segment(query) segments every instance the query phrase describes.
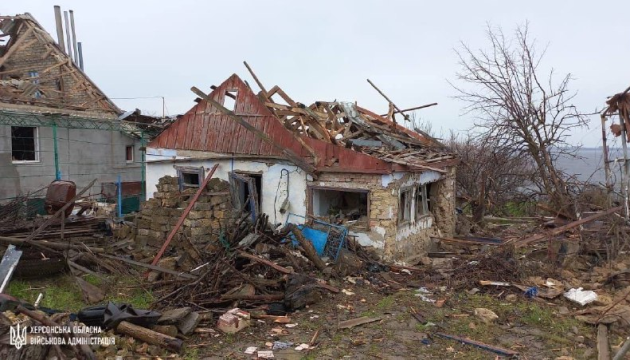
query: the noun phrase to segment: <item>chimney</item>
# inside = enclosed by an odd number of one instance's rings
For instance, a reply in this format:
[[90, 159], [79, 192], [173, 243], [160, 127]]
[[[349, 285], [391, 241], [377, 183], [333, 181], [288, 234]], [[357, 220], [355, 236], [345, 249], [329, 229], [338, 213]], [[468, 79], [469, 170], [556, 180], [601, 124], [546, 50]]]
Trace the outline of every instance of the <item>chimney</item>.
[[65, 27], [66, 31], [67, 43], [67, 49], [68, 49], [67, 53], [71, 60], [73, 60], [72, 43], [70, 35], [70, 27], [69, 23], [68, 12], [64, 10]]
[[78, 53], [76, 35], [75, 28], [74, 15], [73, 10], [69, 10], [71, 28], [72, 42], [73, 40], [72, 45], [74, 56], [75, 63], [78, 65], [79, 64], [79, 60]]
[[56, 5], [55, 4], [54, 9], [55, 14], [56, 30], [58, 39], [58, 43], [64, 53], [66, 51], [64, 39], [63, 34], [63, 29], [61, 17], [61, 11], [60, 6]]
[[78, 42], [78, 57], [79, 55], [78, 62], [79, 67], [83, 72], [84, 70], [83, 60], [82, 49], [82, 43], [80, 42]]

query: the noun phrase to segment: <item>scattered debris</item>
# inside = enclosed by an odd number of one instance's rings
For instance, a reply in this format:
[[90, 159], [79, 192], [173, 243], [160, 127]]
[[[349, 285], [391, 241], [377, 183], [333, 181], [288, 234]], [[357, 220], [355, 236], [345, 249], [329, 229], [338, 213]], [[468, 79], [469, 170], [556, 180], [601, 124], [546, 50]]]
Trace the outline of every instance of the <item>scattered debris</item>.
[[460, 337], [439, 332], [436, 333], [436, 335], [449, 339], [458, 341], [459, 342], [477, 347], [481, 349], [487, 350], [504, 356], [511, 357], [517, 356], [519, 353], [511, 350], [489, 345], [476, 341]]
[[336, 328], [341, 329], [352, 328], [361, 325], [373, 322], [379, 321], [382, 319], [379, 317], [369, 317], [365, 316], [359, 318], [347, 320], [339, 322], [338, 327]]
[[598, 296], [594, 291], [584, 291], [581, 287], [577, 289], [573, 288], [563, 294], [566, 298], [583, 306], [596, 300]]
[[499, 318], [498, 315], [491, 310], [484, 308], [475, 308], [474, 311], [474, 315], [481, 319], [484, 323], [488, 324], [494, 322]]

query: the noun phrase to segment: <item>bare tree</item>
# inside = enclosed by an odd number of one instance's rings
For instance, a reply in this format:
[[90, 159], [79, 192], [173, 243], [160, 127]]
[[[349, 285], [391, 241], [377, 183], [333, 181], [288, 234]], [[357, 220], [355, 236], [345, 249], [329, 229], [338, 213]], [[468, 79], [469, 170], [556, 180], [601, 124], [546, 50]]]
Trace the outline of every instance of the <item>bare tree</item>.
[[515, 153], [509, 148], [497, 144], [495, 138], [480, 136], [474, 136], [469, 133], [464, 136], [457, 136], [452, 133], [448, 143], [449, 147], [458, 154], [461, 162], [457, 172], [456, 179], [459, 197], [463, 198], [471, 208], [474, 222], [481, 224], [485, 215], [489, 213], [497, 215], [505, 215], [509, 204], [521, 201], [526, 202], [527, 196], [525, 189], [529, 183], [533, 170], [532, 161], [524, 155]]
[[587, 125], [587, 118], [578, 112], [572, 104], [575, 94], [568, 91], [571, 74], [564, 75], [557, 80], [552, 69], [545, 75], [541, 75], [540, 64], [545, 52], [537, 53], [534, 40], [530, 42], [527, 25], [516, 28], [513, 38], [508, 39], [501, 29], [488, 28], [487, 34], [491, 49], [474, 51], [464, 43], [458, 53], [461, 69], [456, 75], [462, 84], [455, 87], [458, 92], [458, 98], [467, 103], [467, 111], [476, 114], [478, 120], [476, 124], [489, 139], [502, 148], [508, 149], [516, 156], [526, 155], [536, 164], [535, 175], [532, 180], [541, 195], [546, 195], [554, 209], [564, 213], [575, 214], [565, 176], [555, 165], [557, 158], [569, 154], [574, 154], [566, 140], [571, 130]]

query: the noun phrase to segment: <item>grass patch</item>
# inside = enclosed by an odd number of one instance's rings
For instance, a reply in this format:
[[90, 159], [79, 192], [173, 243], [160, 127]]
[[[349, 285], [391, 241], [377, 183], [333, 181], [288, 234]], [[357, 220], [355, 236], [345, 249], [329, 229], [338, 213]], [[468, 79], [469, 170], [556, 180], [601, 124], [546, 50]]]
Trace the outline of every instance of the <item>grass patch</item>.
[[394, 297], [392, 296], [387, 296], [383, 298], [376, 304], [376, 307], [380, 310], [387, 310], [391, 308], [395, 301]]
[[[90, 305], [86, 304], [83, 299], [83, 295], [73, 276], [69, 274], [64, 274], [45, 279], [24, 281], [20, 280], [12, 280], [8, 287], [8, 293], [17, 298], [32, 304], [35, 302], [39, 293], [45, 294], [39, 306], [57, 310], [76, 312]], [[99, 287], [105, 291], [106, 298], [100, 303], [104, 304], [110, 301], [117, 303], [127, 303], [138, 309], [148, 309], [155, 300], [151, 291], [143, 289], [138, 280], [131, 277], [110, 278], [110, 286], [101, 279], [92, 275], [88, 275], [82, 278], [91, 284]]]

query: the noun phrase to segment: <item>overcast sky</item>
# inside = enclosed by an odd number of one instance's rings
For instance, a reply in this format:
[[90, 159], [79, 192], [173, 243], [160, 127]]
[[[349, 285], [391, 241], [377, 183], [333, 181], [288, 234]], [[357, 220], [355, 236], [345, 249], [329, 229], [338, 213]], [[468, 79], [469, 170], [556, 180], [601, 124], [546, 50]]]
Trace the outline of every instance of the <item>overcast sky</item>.
[[[432, 122], [434, 130], [468, 131], [473, 125], [472, 116], [463, 114], [463, 104], [454, 98], [455, 92], [447, 81], [454, 81], [459, 68], [455, 51], [462, 41], [474, 48], [486, 48], [486, 23], [501, 27], [510, 35], [516, 26], [528, 21], [531, 33], [542, 47], [549, 45], [544, 63], [562, 73], [571, 73], [575, 79], [569, 89], [579, 92], [574, 104], [582, 111], [590, 112], [603, 107], [605, 98], [630, 86], [630, 23], [623, 19], [630, 11], [630, 1], [450, 1], [436, 2], [387, 0], [325, 1], [185, 1], [29, 1], [4, 0], [0, 6], [0, 14], [7, 15], [29, 12], [56, 38], [53, 5], [60, 4], [63, 10], [74, 10], [78, 40], [83, 43], [85, 71], [110, 98], [165, 96], [168, 115], [184, 113], [192, 106], [195, 96], [189, 89], [193, 86], [209, 90], [210, 85], [218, 85], [235, 72], [258, 90], [242, 62], [247, 60], [267, 88], [278, 84], [296, 101], [309, 104], [316, 100], [332, 100], [357, 101], [359, 105], [381, 113], [387, 111], [387, 102], [365, 81], [368, 77], [399, 106], [405, 108], [435, 102], [440, 105], [418, 112], [422, 119]], [[125, 110], [140, 108], [144, 113], [162, 115], [162, 100], [155, 99], [113, 100]], [[593, 118], [589, 129], [574, 134], [571, 141], [588, 146], [600, 146], [601, 130], [598, 116]]]

